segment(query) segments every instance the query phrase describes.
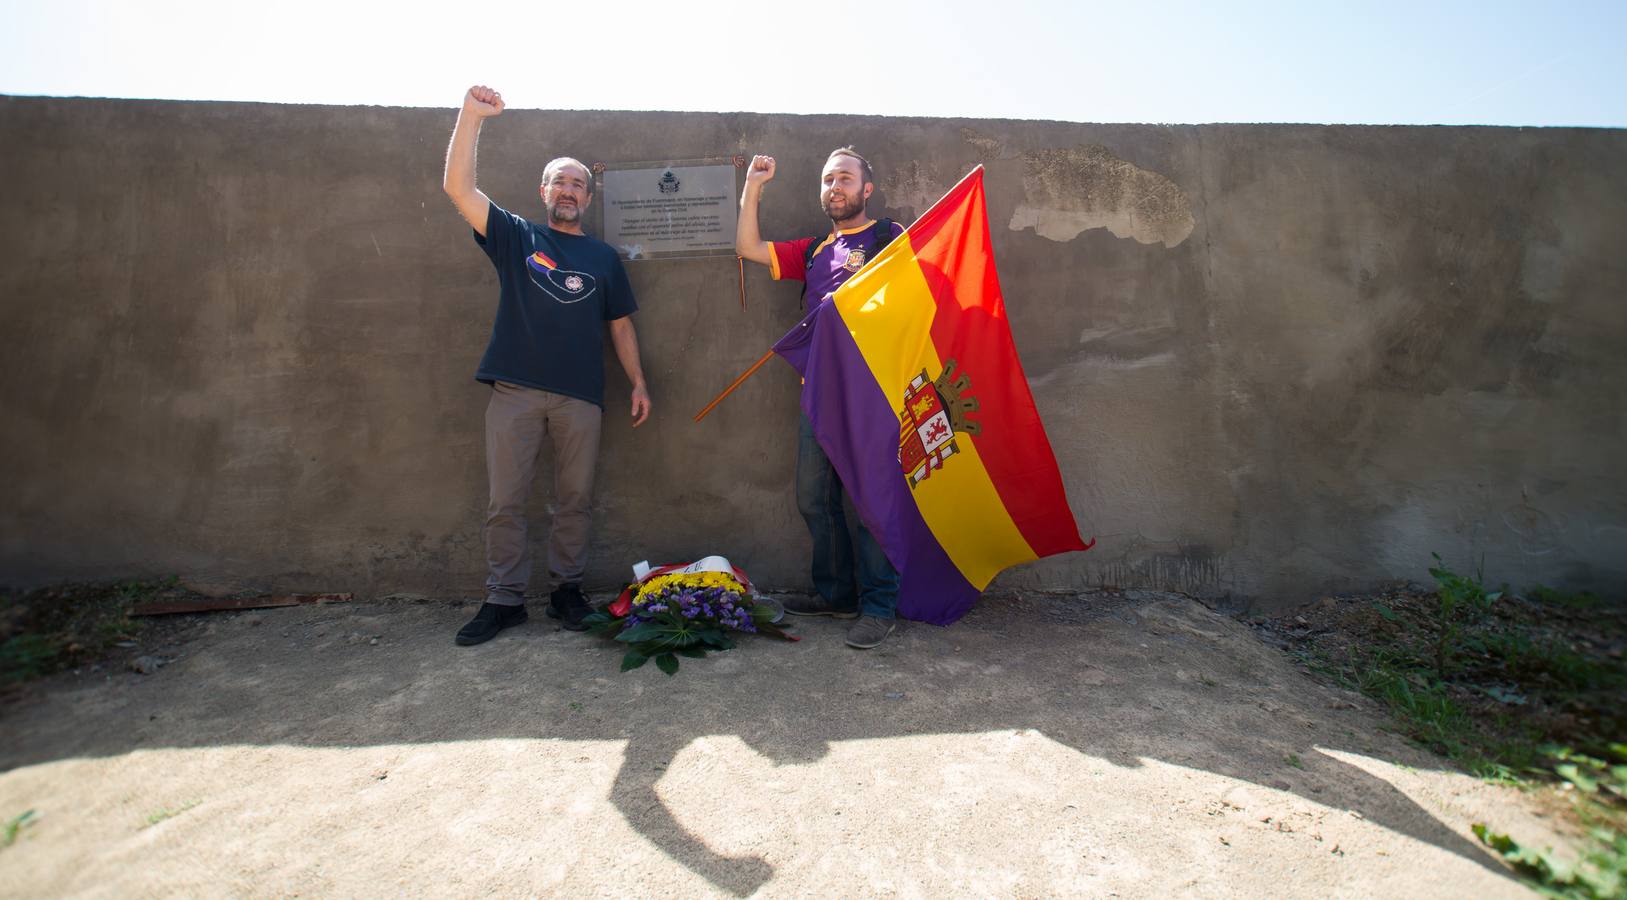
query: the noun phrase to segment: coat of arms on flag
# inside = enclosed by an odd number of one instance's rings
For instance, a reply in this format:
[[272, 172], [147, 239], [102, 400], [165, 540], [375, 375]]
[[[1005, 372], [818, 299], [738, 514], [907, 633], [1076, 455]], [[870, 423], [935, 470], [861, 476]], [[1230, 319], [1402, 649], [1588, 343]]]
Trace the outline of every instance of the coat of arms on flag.
[[937, 380], [931, 379], [924, 367], [905, 389], [904, 407], [899, 414], [901, 424], [899, 454], [900, 465], [912, 488], [925, 479], [950, 456], [959, 451], [956, 435], [981, 433], [980, 424], [965, 415], [980, 408], [978, 398], [961, 396], [970, 388], [970, 378], [964, 374], [955, 379], [956, 361], [949, 358]]

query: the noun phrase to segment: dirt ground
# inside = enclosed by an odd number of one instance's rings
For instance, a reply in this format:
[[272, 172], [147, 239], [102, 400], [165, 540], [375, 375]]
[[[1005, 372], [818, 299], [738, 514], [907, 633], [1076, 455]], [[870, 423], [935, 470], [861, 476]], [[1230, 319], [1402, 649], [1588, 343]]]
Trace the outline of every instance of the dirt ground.
[[1240, 623], [1177, 595], [1131, 592], [988, 599], [951, 629], [906, 623], [882, 648], [862, 653], [843, 646], [844, 622], [796, 620], [799, 644], [757, 639], [666, 676], [651, 667], [620, 674], [616, 644], [563, 631], [542, 615], [478, 648], [455, 647], [451, 637], [474, 606], [444, 601], [348, 603], [195, 617], [119, 652], [168, 660], [145, 676], [125, 667], [125, 659], [44, 680], [0, 707], [0, 823], [36, 811], [0, 856], [0, 896], [286, 895], [853, 896], [1154, 896], [1527, 897], [1469, 832], [1475, 821], [1561, 847], [1569, 840], [1528, 795], [1467, 777], [1390, 733], [1370, 700], [1317, 683]]

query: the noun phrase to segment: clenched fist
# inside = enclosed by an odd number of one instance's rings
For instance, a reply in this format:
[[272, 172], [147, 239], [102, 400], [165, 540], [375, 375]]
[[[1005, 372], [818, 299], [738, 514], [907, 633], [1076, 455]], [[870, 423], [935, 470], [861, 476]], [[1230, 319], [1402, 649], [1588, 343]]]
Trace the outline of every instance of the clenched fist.
[[470, 88], [466, 94], [463, 106], [464, 111], [483, 119], [489, 117], [500, 115], [504, 108], [504, 103], [499, 92], [483, 85], [477, 85]]
[[746, 172], [746, 183], [751, 184], [760, 184], [765, 183], [773, 178], [775, 173], [775, 161], [773, 157], [764, 155], [755, 155], [752, 159], [751, 163]]

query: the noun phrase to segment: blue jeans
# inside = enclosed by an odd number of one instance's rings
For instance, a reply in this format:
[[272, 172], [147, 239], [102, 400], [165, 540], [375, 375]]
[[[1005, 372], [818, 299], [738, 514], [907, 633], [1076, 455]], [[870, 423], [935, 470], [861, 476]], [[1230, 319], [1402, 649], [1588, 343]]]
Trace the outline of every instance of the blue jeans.
[[799, 428], [796, 488], [798, 507], [807, 524], [813, 543], [811, 574], [816, 590], [826, 602], [839, 609], [859, 608], [860, 614], [889, 619], [896, 618], [898, 575], [871, 533], [854, 517], [855, 535], [849, 526], [844, 507], [845, 488], [814, 435], [811, 424], [804, 413]]

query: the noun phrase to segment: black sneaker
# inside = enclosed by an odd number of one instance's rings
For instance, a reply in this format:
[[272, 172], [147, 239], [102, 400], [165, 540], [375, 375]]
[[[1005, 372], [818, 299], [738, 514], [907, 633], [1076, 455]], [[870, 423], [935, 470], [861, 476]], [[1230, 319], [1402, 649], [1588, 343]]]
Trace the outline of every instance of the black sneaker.
[[527, 610], [523, 605], [513, 606], [484, 602], [471, 621], [461, 628], [454, 639], [457, 645], [468, 646], [479, 644], [494, 638], [501, 629], [521, 624], [528, 620]]
[[549, 617], [559, 620], [564, 629], [574, 631], [582, 631], [586, 629], [583, 620], [591, 611], [578, 583], [568, 582], [560, 585], [550, 596], [550, 601], [546, 613]]

